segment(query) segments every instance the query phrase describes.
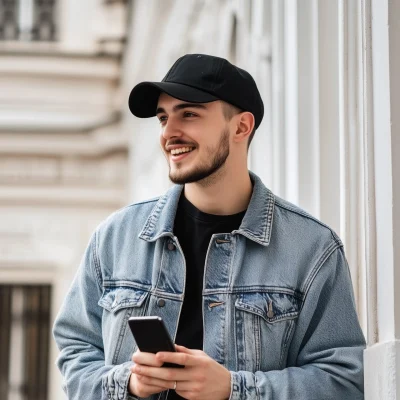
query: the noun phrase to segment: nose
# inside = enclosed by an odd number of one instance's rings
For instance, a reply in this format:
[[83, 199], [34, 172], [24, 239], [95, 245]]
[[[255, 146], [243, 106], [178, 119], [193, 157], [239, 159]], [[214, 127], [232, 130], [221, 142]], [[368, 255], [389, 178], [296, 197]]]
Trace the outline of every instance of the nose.
[[182, 133], [179, 127], [179, 124], [171, 117], [169, 117], [167, 121], [163, 127], [162, 128], [162, 135], [165, 140], [170, 140], [171, 138], [178, 137], [182, 136]]

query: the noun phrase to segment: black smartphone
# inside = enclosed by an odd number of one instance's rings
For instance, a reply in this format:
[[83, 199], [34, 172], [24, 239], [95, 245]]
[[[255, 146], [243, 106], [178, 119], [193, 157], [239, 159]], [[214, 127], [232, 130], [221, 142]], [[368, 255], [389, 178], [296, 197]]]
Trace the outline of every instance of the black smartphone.
[[[133, 335], [137, 345], [141, 352], [157, 353], [161, 351], [172, 352], [176, 352], [176, 349], [161, 317], [155, 316], [148, 316], [144, 317], [130, 317], [128, 321], [130, 329]], [[161, 366], [172, 368], [182, 368], [185, 366], [172, 363], [165, 363]]]

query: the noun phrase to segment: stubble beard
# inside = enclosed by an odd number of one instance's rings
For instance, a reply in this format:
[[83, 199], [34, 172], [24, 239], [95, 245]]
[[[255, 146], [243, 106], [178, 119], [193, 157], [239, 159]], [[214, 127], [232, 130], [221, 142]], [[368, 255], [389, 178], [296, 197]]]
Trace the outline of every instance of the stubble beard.
[[185, 184], [197, 182], [204, 186], [208, 186], [214, 183], [220, 175], [223, 167], [229, 155], [229, 129], [225, 128], [222, 133], [221, 138], [216, 150], [207, 146], [207, 152], [212, 160], [208, 165], [204, 163], [194, 167], [191, 171], [183, 172], [177, 171], [173, 173], [171, 171], [171, 166], [169, 172], [169, 179], [176, 184]]

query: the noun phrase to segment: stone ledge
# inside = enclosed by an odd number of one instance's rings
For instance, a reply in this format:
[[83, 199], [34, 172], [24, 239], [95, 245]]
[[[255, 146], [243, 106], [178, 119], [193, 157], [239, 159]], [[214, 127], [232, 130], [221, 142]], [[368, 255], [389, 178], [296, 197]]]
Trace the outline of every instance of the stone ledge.
[[120, 55], [100, 53], [97, 48], [87, 49], [72, 49], [66, 48], [62, 42], [34, 42], [30, 41], [26, 42], [20, 41], [0, 41], [0, 54], [3, 56], [10, 56], [23, 58], [32, 56], [40, 58], [47, 57], [51, 59], [53, 58], [83, 59], [89, 60], [94, 58], [97, 62], [100, 59], [114, 61], [120, 61]]
[[[38, 284], [51, 284], [58, 279], [59, 270], [55, 268], [57, 264], [49, 264], [48, 266], [44, 266], [42, 261], [36, 263], [32, 262], [28, 267], [24, 259], [24, 265], [18, 263], [14, 263], [6, 261], [3, 263], [0, 257], [0, 280], [1, 284], [27, 284], [31, 285]], [[3, 267], [2, 264], [7, 265], [7, 267]]]
[[105, 56], [100, 56], [81, 54], [57, 53], [51, 52], [43, 54], [39, 54], [34, 52], [30, 53], [26, 52], [22, 53], [16, 51], [15, 53], [2, 51], [0, 45], [0, 53], [2, 57], [2, 61], [0, 64], [0, 72], [3, 76], [6, 74], [19, 75], [44, 76], [50, 78], [56, 76], [68, 77], [72, 76], [79, 77], [85, 77], [89, 79], [99, 78], [110, 79], [118, 79], [120, 64], [119, 59]]
[[118, 124], [121, 119], [121, 115], [120, 111], [110, 111], [104, 118], [99, 111], [98, 115], [94, 113], [80, 114], [71, 111], [62, 113], [60, 112], [56, 115], [48, 109], [43, 112], [32, 112], [19, 106], [20, 112], [14, 109], [14, 115], [4, 112], [0, 112], [0, 134], [5, 133], [51, 133], [57, 135], [61, 133], [81, 133], [94, 131]]
[[394, 340], [388, 342], [378, 343], [368, 348], [364, 352], [364, 361], [365, 369], [364, 373], [365, 391], [365, 400], [398, 400], [400, 397], [400, 340]]
[[32, 186], [16, 187], [9, 186], [7, 187], [0, 187], [0, 206], [8, 205], [41, 206], [65, 206], [98, 208], [111, 207], [116, 209], [122, 207], [127, 201], [127, 190], [123, 188], [98, 188], [92, 186], [82, 187], [40, 187]]

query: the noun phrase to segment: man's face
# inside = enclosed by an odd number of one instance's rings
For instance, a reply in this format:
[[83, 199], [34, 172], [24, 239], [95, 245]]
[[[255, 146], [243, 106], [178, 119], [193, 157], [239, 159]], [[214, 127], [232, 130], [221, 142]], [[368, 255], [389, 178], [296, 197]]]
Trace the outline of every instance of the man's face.
[[183, 184], [201, 181], [217, 173], [224, 165], [229, 153], [229, 131], [228, 124], [222, 112], [222, 105], [219, 101], [208, 103], [190, 103], [176, 99], [162, 92], [159, 98], [157, 109], [157, 116], [161, 126], [160, 143], [169, 165], [169, 178], [173, 183]]

